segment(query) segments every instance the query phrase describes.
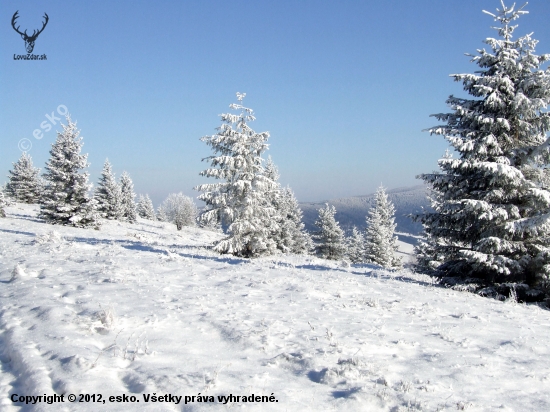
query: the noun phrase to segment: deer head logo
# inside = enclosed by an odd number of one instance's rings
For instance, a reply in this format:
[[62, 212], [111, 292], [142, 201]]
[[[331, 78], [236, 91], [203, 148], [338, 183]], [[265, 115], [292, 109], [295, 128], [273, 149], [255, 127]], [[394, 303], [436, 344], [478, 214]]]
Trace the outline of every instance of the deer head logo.
[[28, 54], [33, 52], [35, 42], [39, 34], [43, 31], [46, 26], [48, 22], [49, 18], [47, 14], [44, 15], [45, 20], [42, 27], [39, 31], [34, 30], [31, 36], [27, 35], [27, 29], [24, 33], [19, 30], [19, 26], [15, 27], [16, 21], [18, 17], [18, 11], [16, 11], [13, 16], [11, 22], [14, 29], [17, 33], [21, 35], [21, 36], [25, 42], [25, 46]]

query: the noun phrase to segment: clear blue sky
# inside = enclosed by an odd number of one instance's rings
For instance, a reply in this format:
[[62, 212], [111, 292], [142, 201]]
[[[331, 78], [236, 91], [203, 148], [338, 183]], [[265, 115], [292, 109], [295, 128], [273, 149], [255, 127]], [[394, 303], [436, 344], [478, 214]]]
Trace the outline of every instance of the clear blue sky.
[[[34, 145], [30, 151], [36, 166], [43, 168], [59, 125], [36, 141], [32, 133], [60, 105], [65, 105], [77, 122], [84, 140], [84, 152], [89, 154], [91, 181], [96, 183], [105, 158], [109, 158], [118, 176], [124, 169], [132, 175], [137, 193], [149, 193], [157, 204], [171, 191], [196, 196], [192, 187], [206, 180], [197, 174], [208, 165], [200, 160], [212, 153], [199, 139], [220, 125], [219, 114], [227, 111], [237, 92], [247, 93], [244, 103], [255, 111], [257, 119], [251, 126], [257, 131], [270, 131], [270, 154], [280, 170], [282, 184], [291, 186], [301, 202], [372, 193], [381, 182], [389, 188], [418, 184], [416, 174], [433, 171], [447, 146], [443, 139], [421, 131], [437, 123], [429, 114], [447, 111], [445, 100], [451, 94], [464, 95], [459, 84], [454, 83], [448, 74], [474, 71], [477, 67], [463, 54], [484, 47], [483, 39], [495, 35], [492, 19], [480, 10], [494, 11], [501, 4], [498, 0], [274, 1], [55, 1], [23, 1], [1, 0], [0, 15], [0, 184], [19, 155], [18, 142], [27, 137]], [[537, 53], [550, 53], [550, 1], [534, 0], [526, 7], [531, 13], [518, 20], [517, 35], [533, 32], [539, 42]], [[18, 25], [30, 32], [40, 27], [44, 11], [50, 15], [49, 24], [37, 39], [33, 54], [47, 54], [47, 61], [13, 61], [13, 54], [25, 54], [23, 39], [10, 27], [11, 16], [19, 9]]]

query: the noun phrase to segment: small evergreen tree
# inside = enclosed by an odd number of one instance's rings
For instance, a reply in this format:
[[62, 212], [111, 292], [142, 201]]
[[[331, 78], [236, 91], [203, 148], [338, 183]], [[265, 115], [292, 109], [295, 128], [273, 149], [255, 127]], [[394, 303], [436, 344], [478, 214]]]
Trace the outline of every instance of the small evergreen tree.
[[287, 187], [280, 192], [281, 202], [281, 207], [280, 207], [282, 218], [279, 224], [282, 228], [283, 236], [281, 237], [288, 246], [290, 252], [297, 254], [307, 254], [311, 252], [314, 247], [312, 239], [306, 230], [303, 221], [303, 213], [295, 196], [292, 190]]
[[5, 218], [6, 216], [5, 207], [8, 206], [8, 200], [6, 196], [4, 195], [4, 191], [2, 190], [0, 190], [0, 218]]
[[167, 216], [164, 209], [163, 208], [162, 203], [157, 209], [156, 219], [161, 222], [167, 222], [168, 220]]
[[453, 147], [457, 157], [448, 154], [438, 161], [441, 172], [419, 175], [430, 186], [433, 211], [417, 216], [424, 226], [427, 239], [417, 247], [417, 268], [441, 276], [477, 277], [490, 282], [514, 281], [534, 284], [550, 279], [550, 190], [548, 167], [550, 156], [547, 133], [550, 129], [550, 114], [546, 111], [550, 98], [550, 72], [540, 67], [550, 59], [550, 55], [536, 56], [535, 51], [537, 41], [526, 35], [516, 40], [512, 38], [516, 26], [509, 24], [526, 12], [521, 8], [503, 6], [496, 15], [489, 13], [501, 26], [496, 28], [500, 38], [485, 39], [491, 50], [481, 49], [471, 60], [481, 68], [473, 74], [458, 74], [452, 75], [473, 98], [468, 99], [450, 96], [447, 102], [452, 109], [451, 113], [433, 115], [444, 124], [429, 129], [430, 133], [444, 136]]
[[139, 216], [145, 219], [151, 220], [155, 221], [156, 220], [155, 210], [152, 202], [148, 194], [144, 196], [140, 194], [139, 199], [137, 206], [137, 212]]
[[251, 257], [274, 253], [277, 245], [270, 236], [274, 229], [273, 217], [275, 212], [269, 201], [268, 192], [275, 188], [275, 183], [264, 174], [261, 155], [268, 147], [266, 142], [269, 136], [269, 132], [257, 133], [247, 124], [255, 119], [252, 110], [241, 105], [245, 94], [237, 93], [238, 104], [231, 104], [229, 108], [241, 112], [237, 114], [230, 113], [221, 115], [223, 123], [218, 129], [218, 134], [206, 136], [200, 139], [213, 148], [215, 155], [203, 159], [211, 162], [211, 168], [201, 172], [202, 176], [213, 177], [222, 181], [218, 183], [200, 185], [194, 189], [204, 192], [198, 198], [206, 202], [206, 207], [200, 216], [201, 224], [215, 224], [220, 222], [227, 227], [228, 237], [215, 244], [215, 250], [221, 253], [230, 253], [238, 256]]
[[30, 155], [25, 152], [23, 152], [19, 160], [14, 165], [13, 170], [9, 170], [9, 180], [6, 186], [6, 191], [8, 195], [12, 197], [15, 201], [25, 203], [37, 203], [40, 197], [42, 189], [42, 185], [39, 176], [39, 169], [33, 167], [32, 159]]
[[135, 194], [133, 188], [133, 183], [128, 173], [127, 172], [123, 172], [120, 179], [121, 203], [121, 208], [122, 212], [121, 217], [130, 223], [135, 223], [137, 220], [136, 206], [135, 199]]
[[280, 176], [278, 170], [272, 159], [269, 155], [263, 170], [263, 175], [273, 183], [270, 190], [265, 191], [265, 195], [269, 205], [272, 207], [272, 212], [269, 237], [274, 240], [278, 249], [284, 252], [290, 252], [290, 245], [292, 242], [288, 228], [285, 227], [284, 216], [286, 213], [283, 202], [282, 191], [280, 184], [278, 181]]
[[96, 202], [87, 195], [92, 186], [88, 184], [88, 173], [81, 171], [87, 167], [87, 155], [81, 155], [82, 139], [79, 135], [76, 124], [67, 116], [67, 125], [62, 125], [63, 133], [58, 132], [56, 141], [50, 151], [50, 158], [45, 167], [46, 171], [44, 175], [45, 185], [43, 195], [40, 200], [40, 217], [49, 223], [82, 227], [99, 227], [98, 215], [95, 209]]
[[319, 230], [314, 236], [314, 238], [317, 242], [316, 249], [319, 256], [326, 259], [333, 260], [338, 260], [343, 259], [346, 255], [346, 249], [344, 233], [335, 219], [336, 210], [334, 206], [329, 206], [327, 203], [325, 208], [318, 209], [319, 216], [315, 223]]
[[280, 188], [280, 184], [278, 183], [280, 176], [278, 168], [273, 161], [270, 155], [269, 155], [267, 159], [266, 163], [264, 167], [264, 176], [265, 176], [269, 179], [274, 182], [274, 191], [279, 190]]
[[397, 249], [397, 238], [394, 234], [396, 226], [394, 217], [395, 209], [393, 205], [387, 196], [382, 185], [377, 191], [375, 197], [375, 204], [369, 211], [366, 221], [367, 225], [365, 236], [365, 257], [367, 261], [377, 264], [386, 268], [401, 266], [400, 258], [396, 257], [394, 253]]
[[120, 219], [123, 215], [122, 197], [121, 188], [117, 183], [108, 158], [105, 162], [95, 193], [94, 197], [97, 203], [97, 210], [101, 216], [107, 219], [114, 220]]
[[279, 250], [286, 252], [300, 254], [308, 253], [313, 247], [312, 241], [309, 235], [304, 229], [304, 225], [302, 221], [302, 212], [292, 190], [288, 187], [283, 189], [278, 182], [279, 178], [279, 174], [278, 169], [269, 155], [263, 174], [269, 179], [274, 182], [274, 187], [266, 194], [274, 211], [271, 238], [275, 241]]
[[182, 192], [177, 194], [173, 193], [168, 195], [167, 199], [164, 200], [159, 209], [164, 216], [164, 221], [176, 224], [177, 230], [181, 230], [184, 226], [195, 226], [198, 213], [196, 206], [192, 198], [184, 195]]
[[346, 239], [347, 243], [347, 256], [349, 260], [353, 263], [363, 263], [365, 260], [365, 239], [362, 233], [354, 226], [352, 230], [351, 236]]

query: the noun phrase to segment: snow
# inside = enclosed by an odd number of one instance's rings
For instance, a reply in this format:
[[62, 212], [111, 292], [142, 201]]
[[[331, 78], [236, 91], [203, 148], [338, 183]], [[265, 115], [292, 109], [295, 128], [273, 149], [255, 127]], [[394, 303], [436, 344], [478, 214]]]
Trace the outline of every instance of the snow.
[[401, 263], [406, 264], [412, 262], [414, 258], [414, 245], [400, 240], [396, 240], [397, 250], [394, 254], [399, 258], [401, 258]]
[[[180, 232], [171, 224], [138, 219], [138, 224], [105, 221], [100, 230], [49, 225], [37, 219], [37, 206], [17, 204], [6, 208], [7, 218], [0, 219], [0, 410], [5, 411], [128, 411], [133, 410], [196, 411], [229, 409], [263, 411], [363, 411], [470, 410], [535, 411], [550, 410], [548, 391], [550, 364], [550, 312], [538, 306], [502, 302], [435, 286], [429, 278], [406, 271], [390, 272], [368, 265], [345, 265], [308, 256], [280, 255], [249, 260], [219, 255], [205, 247], [221, 237], [219, 233], [185, 226]], [[19, 409], [9, 395], [67, 394], [102, 394], [105, 401], [109, 396], [134, 395], [141, 403], [63, 403], [51, 405], [42, 402]], [[215, 402], [146, 403], [142, 394], [215, 397]], [[217, 402], [217, 395], [274, 395], [276, 403]]]
[[[209, 225], [227, 225], [227, 237], [216, 243], [214, 250], [223, 253], [230, 253], [236, 256], [256, 257], [270, 255], [276, 252], [277, 245], [272, 235], [278, 228], [274, 209], [270, 203], [269, 192], [276, 189], [276, 184], [264, 172], [262, 154], [268, 147], [267, 141], [269, 137], [269, 132], [257, 133], [247, 124], [255, 120], [252, 109], [244, 107], [240, 104], [229, 104], [231, 109], [240, 111], [239, 115], [229, 113], [220, 115], [223, 122], [216, 135], [205, 136], [200, 139], [212, 148], [215, 155], [202, 159], [210, 162], [211, 168], [201, 171], [200, 175], [223, 180], [222, 182], [197, 185], [194, 189], [203, 192], [198, 198], [207, 204], [199, 217], [201, 223]], [[245, 93], [236, 93], [238, 101], [242, 103]]]
[[506, 283], [512, 274], [515, 282], [542, 285], [550, 279], [548, 260], [550, 248], [546, 241], [550, 233], [550, 227], [546, 221], [550, 196], [546, 164], [549, 155], [547, 109], [550, 104], [550, 72], [544, 68], [550, 59], [550, 54], [536, 56], [535, 49], [538, 41], [531, 38], [530, 34], [511, 40], [517, 25], [510, 24], [526, 12], [515, 8], [515, 4], [508, 8], [501, 0], [502, 8], [492, 15], [501, 27], [491, 27], [498, 31], [499, 39], [487, 38], [484, 42], [490, 46], [490, 50], [478, 49], [476, 55], [468, 54], [479, 68], [472, 74], [451, 74], [454, 80], [461, 83], [469, 98], [450, 96], [446, 102], [453, 112], [431, 115], [445, 124], [426, 129], [432, 134], [441, 135], [453, 146], [455, 157], [449, 150], [438, 162], [440, 171], [418, 175], [431, 189], [429, 195], [433, 211], [424, 211], [414, 218], [423, 224], [427, 239], [418, 243], [416, 267], [441, 277], [454, 276], [480, 278], [490, 283]]

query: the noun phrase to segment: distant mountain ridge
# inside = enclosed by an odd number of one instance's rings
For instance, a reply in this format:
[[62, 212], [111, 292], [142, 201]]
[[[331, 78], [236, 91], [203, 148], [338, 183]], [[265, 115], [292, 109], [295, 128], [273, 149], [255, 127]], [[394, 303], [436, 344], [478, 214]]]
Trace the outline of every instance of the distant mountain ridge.
[[[366, 224], [365, 220], [368, 210], [373, 206], [375, 194], [373, 193], [368, 195], [337, 199], [318, 202], [308, 202], [300, 203], [303, 212], [305, 225], [307, 230], [314, 231], [318, 229], [313, 225], [317, 217], [319, 208], [324, 207], [325, 203], [335, 206], [337, 212], [335, 217], [345, 231], [350, 232], [354, 225], [361, 230], [365, 228]], [[422, 185], [399, 188], [387, 191], [388, 197], [393, 203], [396, 209], [395, 215], [397, 226], [396, 231], [416, 235], [422, 234], [422, 225], [411, 220], [408, 215], [422, 212], [422, 210], [430, 209], [426, 186]]]

